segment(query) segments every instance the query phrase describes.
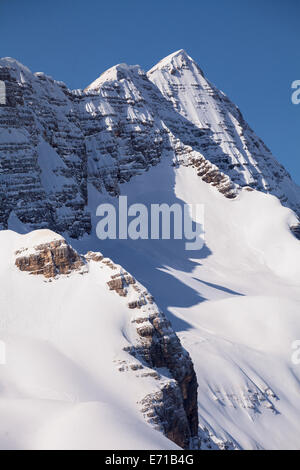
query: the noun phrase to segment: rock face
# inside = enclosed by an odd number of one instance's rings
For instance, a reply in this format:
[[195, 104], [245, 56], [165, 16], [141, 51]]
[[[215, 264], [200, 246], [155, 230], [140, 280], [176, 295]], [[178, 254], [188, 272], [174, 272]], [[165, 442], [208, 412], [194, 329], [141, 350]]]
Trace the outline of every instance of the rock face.
[[58, 283], [61, 276], [73, 274], [88, 274], [91, 267], [99, 274], [99, 282], [105, 282], [107, 287], [112, 293], [122, 297], [124, 314], [128, 324], [128, 332], [131, 345], [124, 349], [128, 357], [127, 361], [120, 361], [119, 372], [132, 371], [141, 380], [146, 377], [151, 378], [155, 383], [154, 390], [141, 399], [138, 405], [146, 420], [152, 425], [181, 447], [186, 448], [197, 445], [198, 438], [197, 380], [190, 356], [184, 349], [166, 317], [159, 309], [150, 293], [134, 278], [111, 260], [100, 253], [88, 252], [85, 256], [81, 256], [61, 237], [51, 240], [51, 238], [40, 244], [22, 247], [15, 252], [15, 264], [18, 269], [32, 275], [44, 276], [48, 281], [56, 280]]
[[87, 209], [89, 188], [118, 196], [120, 184], [156, 165], [164, 155], [174, 165], [192, 165], [201, 179], [214, 186], [227, 197], [234, 198], [240, 187], [245, 186], [274, 194], [279, 197], [282, 203], [300, 213], [300, 189], [246, 123], [237, 107], [220, 91], [207, 81], [199, 67], [182, 49], [164, 59], [146, 74], [139, 67], [120, 64], [103, 73], [99, 78], [84, 90], [71, 91], [63, 84], [41, 73], [32, 74], [27, 68], [12, 59], [0, 59], [0, 80], [4, 81], [7, 94], [6, 105], [0, 105], [0, 227], [7, 228], [12, 211], [29, 229], [46, 227], [60, 233], [65, 232], [76, 239], [91, 230], [90, 214]]
[[0, 106], [0, 124], [1, 128], [0, 147], [0, 194], [1, 206], [0, 223], [3, 228], [7, 228], [9, 214], [13, 211], [22, 222], [32, 228], [49, 228], [61, 232], [66, 231], [72, 236], [78, 236], [90, 230], [90, 218], [86, 210], [87, 198], [86, 182], [87, 164], [83, 135], [77, 122], [67, 88], [42, 74], [33, 75], [27, 68], [12, 59], [0, 60], [0, 79], [5, 82], [7, 93], [6, 105]]
[[149, 411], [156, 414], [160, 425], [168, 437], [182, 447], [187, 448], [190, 444], [191, 438], [195, 438], [198, 434], [197, 391], [197, 381], [192, 362], [189, 355], [182, 347], [180, 342], [171, 325], [162, 312], [154, 312], [147, 316], [138, 316], [133, 321], [136, 325], [138, 334], [140, 338], [130, 352], [134, 357], [139, 357], [151, 367], [158, 368], [167, 368], [170, 372], [175, 381], [163, 386], [160, 392], [143, 400], [144, 412], [148, 417]]
[[21, 271], [25, 271], [34, 275], [42, 275], [48, 278], [53, 278], [58, 275], [65, 274], [63, 275], [69, 274], [74, 270], [78, 271], [84, 264], [82, 258], [68, 245], [64, 239], [56, 240], [43, 244], [35, 246], [33, 251], [26, 248], [22, 250], [18, 250], [16, 253], [16, 259], [15, 264]]
[[197, 379], [190, 356], [183, 348], [170, 323], [162, 312], [160, 312], [150, 293], [130, 275], [126, 272], [119, 272], [111, 276], [111, 280], [107, 282], [109, 289], [114, 291], [120, 296], [129, 298], [128, 307], [135, 313], [130, 322], [136, 329], [137, 335], [131, 347], [125, 350], [148, 367], [157, 371], [166, 369], [171, 378], [168, 382], [162, 381], [160, 391], [148, 395], [141, 401], [142, 409], [145, 418], [168, 437], [181, 447], [188, 448], [193, 440], [197, 440], [198, 432], [197, 389]]

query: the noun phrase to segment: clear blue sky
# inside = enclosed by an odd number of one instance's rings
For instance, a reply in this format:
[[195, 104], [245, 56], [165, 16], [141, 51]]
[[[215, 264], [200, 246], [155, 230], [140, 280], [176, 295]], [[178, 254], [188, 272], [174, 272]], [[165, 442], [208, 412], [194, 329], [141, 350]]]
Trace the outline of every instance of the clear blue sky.
[[25, 64], [33, 71], [43, 71], [57, 79], [62, 80], [71, 88], [83, 88], [109, 67], [121, 62], [140, 65], [146, 70], [171, 52], [183, 48], [198, 62], [208, 78], [227, 94], [240, 108], [248, 122], [290, 172], [300, 185], [300, 105], [291, 104], [291, 83], [300, 78], [300, 0], [104, 0], [0, 0], [0, 56], [11, 56]]

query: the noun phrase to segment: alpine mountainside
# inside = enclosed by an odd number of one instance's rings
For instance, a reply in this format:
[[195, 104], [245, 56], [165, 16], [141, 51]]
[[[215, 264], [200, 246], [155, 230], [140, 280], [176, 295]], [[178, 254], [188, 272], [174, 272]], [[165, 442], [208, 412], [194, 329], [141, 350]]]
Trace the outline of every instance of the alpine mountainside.
[[[0, 225], [0, 278], [2, 289], [0, 299], [0, 346], [6, 347], [6, 364], [0, 363], [0, 447], [6, 449], [171, 449], [179, 448], [224, 449], [299, 449], [300, 417], [299, 407], [300, 369], [296, 348], [300, 337], [300, 243], [293, 234], [299, 233], [300, 189], [243, 119], [239, 110], [226, 96], [207, 81], [198, 65], [182, 49], [161, 61], [146, 74], [139, 67], [120, 64], [108, 70], [84, 90], [68, 90], [64, 84], [40, 73], [34, 74], [13, 59], [0, 60], [0, 78], [5, 84], [7, 103], [0, 106]], [[118, 210], [118, 195], [127, 197], [128, 206], [133, 204], [204, 205], [204, 218], [201, 223], [205, 241], [204, 247], [189, 252], [183, 239], [122, 238], [99, 240], [96, 234], [98, 204], [110, 202]]]
[[[119, 435], [119, 447], [192, 448], [198, 445], [197, 381], [191, 358], [180, 342], [165, 314], [159, 309], [152, 296], [134, 277], [101, 253], [91, 251], [81, 256], [59, 235], [49, 230], [39, 230], [23, 235], [10, 231], [0, 231], [1, 268], [0, 277], [6, 293], [13, 292], [14, 302], [10, 296], [1, 300], [1, 344], [6, 343], [7, 366], [1, 375], [0, 409], [5, 401], [8, 413], [0, 426], [0, 448], [40, 448], [55, 446], [76, 448], [76, 444], [85, 448], [114, 448], [114, 438]], [[85, 430], [85, 419], [89, 421], [87, 436], [71, 431], [73, 423]], [[14, 423], [26, 420], [26, 414], [32, 418], [24, 424], [27, 431], [18, 430]], [[56, 425], [49, 422], [49, 413], [55, 417]], [[92, 420], [95, 419], [97, 429], [93, 429]], [[13, 432], [4, 433], [12, 426]], [[57, 435], [59, 424], [63, 427]]]
[[70, 90], [63, 84], [41, 73], [32, 73], [24, 66], [10, 58], [0, 60], [0, 78], [6, 85], [6, 105], [0, 105], [0, 197], [1, 203], [0, 224], [4, 229], [10, 226], [10, 219], [16, 217], [29, 228], [48, 228], [77, 238], [91, 231], [89, 192], [91, 188], [103, 194], [119, 195], [121, 184], [161, 161], [164, 156], [174, 165], [191, 165], [204, 181], [214, 186], [227, 197], [234, 198], [242, 186], [276, 195], [284, 205], [300, 214], [300, 190], [282, 166], [275, 160], [266, 146], [254, 133], [244, 120], [238, 108], [220, 91], [207, 80], [199, 66], [181, 49], [162, 60], [146, 74], [139, 66], [118, 65], [108, 70], [84, 90]]

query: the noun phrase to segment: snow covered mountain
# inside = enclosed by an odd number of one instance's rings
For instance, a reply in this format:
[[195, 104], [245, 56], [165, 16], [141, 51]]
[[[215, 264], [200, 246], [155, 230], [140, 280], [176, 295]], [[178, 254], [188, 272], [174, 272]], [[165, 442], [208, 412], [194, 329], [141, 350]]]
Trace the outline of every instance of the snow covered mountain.
[[[0, 190], [1, 254], [0, 339], [6, 343], [7, 365], [0, 365], [0, 447], [5, 448], [167, 448], [186, 447], [252, 449], [299, 448], [299, 420], [300, 367], [291, 361], [293, 341], [300, 339], [300, 244], [289, 228], [297, 232], [300, 209], [300, 189], [243, 119], [239, 109], [207, 80], [198, 66], [182, 49], [162, 60], [146, 74], [139, 67], [120, 64], [108, 70], [84, 90], [69, 91], [66, 86], [41, 73], [35, 74], [12, 59], [0, 59], [0, 78], [6, 85], [7, 103], [0, 106]], [[99, 240], [96, 236], [96, 207], [103, 202], [118, 205], [118, 195], [126, 195], [129, 203], [205, 204], [205, 246], [200, 250], [186, 252], [184, 240]], [[88, 429], [84, 434], [73, 430]]]
[[16, 215], [21, 221], [33, 228], [49, 227], [58, 232], [65, 232], [76, 238], [91, 231], [90, 214], [87, 209], [89, 183], [98, 191], [117, 195], [120, 191], [119, 184], [157, 164], [165, 157], [175, 164], [193, 165], [203, 180], [218, 187], [227, 197], [234, 197], [240, 187], [247, 186], [276, 195], [283, 204], [300, 214], [300, 190], [284, 169], [272, 156], [266, 147], [247, 125], [238, 109], [226, 96], [207, 81], [199, 67], [182, 49], [167, 57], [146, 74], [137, 66], [118, 65], [105, 72], [84, 91], [79, 90], [71, 91], [62, 83], [40, 73], [33, 74], [25, 67], [12, 59], [0, 59], [0, 78], [6, 85], [7, 105], [0, 105], [0, 145], [1, 157], [0, 190], [1, 203], [0, 224], [7, 229], [10, 214]]
[[299, 213], [299, 187], [293, 183], [284, 168], [275, 160], [266, 146], [254, 133], [244, 119], [238, 108], [229, 100], [227, 96], [208, 81], [199, 67], [184, 51], [180, 50], [162, 60], [148, 72], [148, 77], [159, 89], [165, 98], [171, 102], [176, 111], [201, 130], [200, 149], [206, 159], [213, 163], [231, 179], [235, 184], [243, 187], [247, 186], [276, 195], [282, 203], [292, 208]]

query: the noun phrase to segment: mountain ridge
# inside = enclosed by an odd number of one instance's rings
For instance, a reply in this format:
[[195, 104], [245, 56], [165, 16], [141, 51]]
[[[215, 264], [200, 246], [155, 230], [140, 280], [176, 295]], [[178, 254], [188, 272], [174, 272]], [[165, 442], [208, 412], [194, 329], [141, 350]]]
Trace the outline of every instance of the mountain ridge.
[[[0, 224], [7, 229], [9, 216], [13, 210], [21, 222], [33, 229], [48, 227], [58, 232], [67, 232], [73, 237], [79, 237], [91, 230], [90, 215], [87, 210], [89, 183], [100, 193], [119, 194], [119, 185], [155, 165], [164, 157], [169, 158], [171, 164], [193, 165], [200, 177], [230, 197], [235, 197], [241, 187], [246, 186], [276, 195], [283, 204], [300, 213], [300, 188], [291, 179], [288, 173], [274, 158], [263, 142], [253, 132], [244, 120], [239, 110], [225, 95], [208, 82], [199, 66], [181, 49], [163, 59], [146, 74], [139, 66], [120, 64], [102, 73], [86, 90], [69, 90], [63, 82], [58, 82], [40, 72], [34, 74], [13, 59], [0, 59], [0, 79], [6, 83], [7, 97], [6, 106], [0, 106], [1, 146], [2, 165], [0, 172], [0, 195], [7, 208], [0, 215]], [[51, 181], [46, 187], [42, 177], [47, 160], [53, 162], [49, 173]], [[19, 167], [25, 163], [24, 171]]]

